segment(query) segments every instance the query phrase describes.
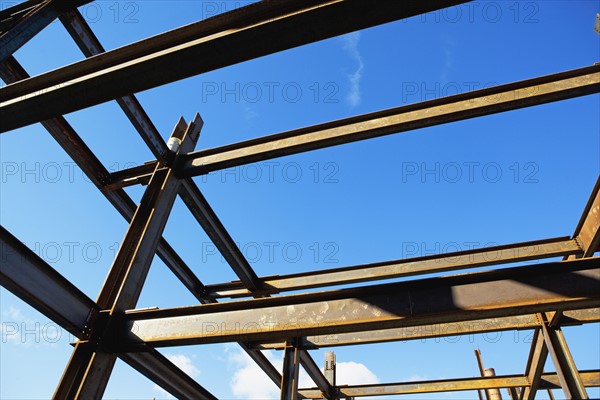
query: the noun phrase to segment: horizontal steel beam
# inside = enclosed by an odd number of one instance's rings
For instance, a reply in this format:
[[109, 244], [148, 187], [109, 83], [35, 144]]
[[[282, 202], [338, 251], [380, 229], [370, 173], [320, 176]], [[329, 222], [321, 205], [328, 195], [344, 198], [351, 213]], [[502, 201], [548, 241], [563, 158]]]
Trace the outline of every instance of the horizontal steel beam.
[[78, 338], [84, 338], [87, 333], [87, 323], [92, 314], [98, 311], [96, 304], [81, 291], [4, 228], [0, 225], [0, 284], [34, 308], [64, 328]]
[[0, 117], [3, 121], [0, 131], [3, 132], [102, 103], [123, 96], [252, 59], [350, 32], [421, 14], [465, 2], [460, 0], [438, 0], [403, 2], [392, 0], [379, 0], [375, 8], [372, 3], [361, 0], [270, 0], [252, 4], [106, 53], [101, 57], [96, 57], [76, 63], [0, 90]]
[[[452, 379], [431, 381], [420, 381], [400, 383], [348, 386], [338, 387], [341, 398], [389, 395], [396, 395], [474, 390], [495, 389], [518, 387], [527, 387], [529, 383], [524, 375], [506, 375], [504, 376]], [[560, 389], [557, 373], [546, 373], [541, 376], [540, 389]], [[600, 370], [582, 371], [581, 375], [584, 382], [588, 387], [600, 386]], [[319, 389], [300, 389], [299, 392], [303, 397], [315, 399], [323, 397]]]
[[[403, 277], [493, 265], [569, 255], [579, 255], [583, 252], [576, 240], [563, 237], [505, 245], [420, 257], [397, 260], [380, 263], [361, 265], [279, 276], [262, 277], [263, 293], [276, 293], [360, 282]], [[249, 296], [253, 294], [240, 282], [226, 283], [206, 286], [207, 294], [213, 298]]]
[[[416, 129], [552, 102], [600, 92], [600, 64], [592, 66], [480, 90], [386, 110], [290, 131], [215, 148], [195, 152], [184, 157], [179, 167], [181, 176], [193, 176], [207, 174], [214, 171], [304, 152]], [[147, 182], [149, 175], [153, 171], [154, 163], [150, 163], [114, 174], [108, 187], [117, 188]]]
[[181, 167], [181, 173], [185, 176], [205, 174], [212, 171], [347, 143], [476, 117], [596, 93], [600, 91], [600, 64], [593, 66], [528, 80], [424, 102], [288, 132], [209, 150], [199, 151], [187, 156]]
[[[362, 331], [302, 337], [298, 341], [298, 346], [303, 349], [315, 349], [340, 346], [365, 344], [435, 338], [465, 335], [484, 334], [494, 332], [513, 330], [517, 331], [534, 329], [540, 327], [540, 322], [535, 315], [519, 315], [515, 316], [451, 323], [440, 323], [408, 327], [368, 331]], [[591, 309], [571, 310], [564, 311], [560, 326], [576, 326], [591, 323], [600, 322], [600, 308], [592, 308]], [[249, 347], [262, 350], [275, 349], [279, 350], [283, 349], [284, 344], [280, 342], [257, 342], [248, 344]]]
[[557, 262], [461, 275], [290, 296], [250, 300], [162, 310], [132, 310], [127, 312], [120, 340], [126, 347], [145, 342], [157, 346], [165, 346], [236, 341], [269, 341], [292, 337], [405, 327], [513, 316], [545, 311], [598, 307], [600, 303], [600, 262], [597, 257], [580, 260]]

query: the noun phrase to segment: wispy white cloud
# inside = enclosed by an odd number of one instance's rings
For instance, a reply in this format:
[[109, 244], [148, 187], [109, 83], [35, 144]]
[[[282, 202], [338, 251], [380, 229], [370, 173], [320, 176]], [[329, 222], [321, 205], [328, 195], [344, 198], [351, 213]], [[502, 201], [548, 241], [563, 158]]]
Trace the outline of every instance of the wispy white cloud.
[[11, 305], [2, 313], [4, 314], [2, 319], [5, 320], [9, 320], [24, 321], [28, 318], [26, 318], [21, 310]]
[[[183, 354], [168, 354], [164, 356], [188, 375], [193, 378], [197, 378], [200, 374], [200, 370], [194, 365], [190, 357]], [[153, 390], [159, 394], [163, 398], [173, 399], [174, 397], [172, 396], [158, 385], [154, 385]]]
[[250, 106], [246, 105], [243, 108], [243, 113], [245, 121], [249, 123], [253, 122], [255, 120], [260, 117], [260, 114], [250, 107]]
[[357, 64], [356, 70], [352, 73], [347, 75], [348, 77], [350, 88], [345, 100], [353, 107], [354, 107], [360, 104], [362, 96], [361, 89], [361, 82], [364, 68], [364, 64], [362, 56], [358, 48], [358, 46], [361, 36], [360, 32], [353, 32], [342, 36], [343, 48]]
[[[230, 387], [233, 395], [239, 399], [278, 399], [280, 396], [280, 390], [274, 383], [250, 357], [242, 350], [233, 346], [226, 346], [226, 350], [228, 357], [228, 362], [234, 370], [230, 383]], [[281, 371], [283, 363], [283, 352], [266, 351], [264, 353], [268, 360], [273, 364], [275, 368]], [[301, 370], [299, 378], [299, 387], [310, 387], [314, 386], [312, 382], [305, 372]]]
[[[278, 399], [280, 395], [280, 390], [252, 360], [247, 354], [240, 349], [233, 346], [226, 346], [226, 352], [228, 356], [228, 362], [234, 371], [230, 382], [230, 386], [232, 393], [236, 398], [243, 399]], [[350, 361], [337, 363], [336, 380], [338, 384], [372, 384], [380, 382], [377, 376], [363, 364]], [[268, 360], [273, 364], [275, 368], [281, 371], [283, 363], [283, 352], [266, 351], [264, 353]], [[308, 375], [301, 368], [299, 379], [299, 387], [314, 387], [315, 385]]]
[[1, 342], [3, 343], [24, 344], [20, 333], [20, 326], [24, 323], [26, 323], [26, 319], [22, 312], [22, 311], [11, 305], [1, 313], [1, 320], [0, 328]]
[[456, 46], [456, 41], [448, 37], [442, 37], [442, 48], [444, 55], [444, 60], [440, 77], [441, 82], [448, 82], [448, 75], [454, 67], [454, 50]]
[[407, 378], [406, 381], [414, 382], [419, 381], [423, 381], [427, 380], [426, 376], [421, 375], [417, 374], [413, 375], [412, 375]]
[[57, 324], [51, 321], [36, 320], [27, 315], [19, 308], [9, 304], [7, 308], [3, 309], [0, 315], [0, 340], [1, 344], [8, 343], [27, 347], [35, 345], [45, 345], [54, 346], [61, 340], [66, 339], [69, 341], [75, 341], [74, 337], [64, 330]]
[[350, 361], [351, 362], [340, 362], [336, 363], [336, 384], [344, 385], [345, 384], [351, 385], [368, 384], [375, 384], [380, 382], [377, 376], [363, 364]]
[[172, 362], [187, 374], [193, 378], [195, 378], [200, 375], [200, 370], [194, 365], [192, 361], [188, 356], [181, 354], [173, 354], [171, 355], [166, 355], [166, 358]]

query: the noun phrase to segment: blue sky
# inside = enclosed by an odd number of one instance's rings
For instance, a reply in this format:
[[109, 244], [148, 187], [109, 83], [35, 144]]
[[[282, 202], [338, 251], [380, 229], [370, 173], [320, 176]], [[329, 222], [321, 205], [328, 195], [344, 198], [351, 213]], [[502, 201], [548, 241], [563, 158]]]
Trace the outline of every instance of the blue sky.
[[[195, 180], [259, 275], [282, 274], [532, 240], [571, 235], [600, 171], [599, 96], [595, 95], [311, 152], [219, 172]], [[598, 1], [476, 2], [339, 37], [236, 65], [138, 94], [138, 98], [165, 139], [180, 116], [189, 120], [198, 111], [206, 122], [197, 149], [203, 149], [396, 106], [591, 65], [600, 59], [600, 37], [593, 30]], [[127, 224], [38, 123], [0, 136], [1, 178], [0, 223], [92, 298], [96, 298]], [[480, 347], [485, 363], [499, 374], [523, 373], [531, 340], [527, 332], [493, 334], [335, 349], [341, 373], [350, 383], [387, 382], [476, 376], [478, 372], [473, 350]], [[2, 339], [0, 350], [0, 399], [49, 399], [71, 352], [68, 334], [4, 289], [0, 291]], [[231, 1], [106, 1], [90, 4], [80, 9], [105, 47], [109, 50], [248, 3]], [[163, 352], [219, 398], [278, 398], [277, 389], [253, 367], [234, 344], [169, 348]], [[111, 172], [154, 158], [114, 101], [68, 115], [67, 119]], [[165, 236], [205, 284], [237, 279], [178, 199], [165, 231]], [[56, 21], [14, 55], [33, 76], [83, 58], [60, 23]], [[159, 260], [155, 259], [138, 307], [169, 307], [195, 304], [194, 299]], [[134, 399], [169, 398], [149, 381], [119, 361], [106, 392], [106, 398]], [[564, 329], [579, 369], [600, 369], [599, 326], [595, 325]], [[412, 398], [478, 398], [472, 393], [417, 396]], [[281, 351], [268, 354], [273, 363], [281, 363]], [[137, 202], [143, 188], [127, 189]], [[323, 350], [310, 353], [322, 364]], [[0, 1], [2, 10], [16, 2]], [[600, 397], [600, 391], [591, 388], [590, 396]]]

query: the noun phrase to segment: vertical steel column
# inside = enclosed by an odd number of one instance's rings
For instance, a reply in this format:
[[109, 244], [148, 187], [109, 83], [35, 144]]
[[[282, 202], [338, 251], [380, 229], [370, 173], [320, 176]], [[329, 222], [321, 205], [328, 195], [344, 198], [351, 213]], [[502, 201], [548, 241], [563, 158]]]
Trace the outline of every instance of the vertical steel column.
[[325, 359], [324, 374], [330, 385], [335, 386], [336, 384], [336, 359], [334, 351], [325, 352]]
[[[98, 319], [92, 322], [92, 339], [88, 342], [78, 342], [60, 383], [54, 395], [54, 399], [92, 399], [101, 398], [115, 363], [117, 354], [104, 352], [102, 346], [111, 340], [112, 323], [123, 311], [135, 307], [179, 188], [181, 182], [175, 175], [170, 162], [165, 165], [158, 165], [137, 209], [97, 301], [99, 306], [103, 311]], [[182, 143], [177, 153], [185, 154], [195, 148], [203, 122], [198, 114], [187, 127], [182, 118], [176, 126], [171, 137]]]
[[560, 326], [555, 326], [547, 321], [545, 314], [541, 314], [544, 318], [542, 325], [542, 332], [544, 340], [550, 354], [558, 375], [559, 381], [565, 395], [566, 399], [589, 399], [580, 375], [570, 352], [563, 333]]
[[[330, 385], [333, 389], [333, 395], [337, 395], [336, 380], [336, 359], [334, 351], [325, 352], [324, 359], [324, 375]], [[332, 398], [333, 400], [337, 400], [337, 396]]]
[[281, 393], [280, 400], [294, 400], [298, 399], [298, 392], [297, 394], [298, 386], [299, 366], [300, 360], [299, 353], [300, 351], [297, 346], [295, 341], [290, 342], [286, 342], [285, 352], [284, 356], [282, 376], [281, 387]]
[[[485, 369], [481, 355], [481, 353], [479, 349], [475, 349], [477, 350], [474, 350], [476, 358], [478, 364], [478, 368], [480, 372], [480, 376], [483, 377]], [[484, 395], [486, 399], [486, 400], [490, 400], [489, 393], [485, 390], [483, 390], [479, 389], [478, 391], [477, 389], [478, 396], [480, 400], [483, 400]]]

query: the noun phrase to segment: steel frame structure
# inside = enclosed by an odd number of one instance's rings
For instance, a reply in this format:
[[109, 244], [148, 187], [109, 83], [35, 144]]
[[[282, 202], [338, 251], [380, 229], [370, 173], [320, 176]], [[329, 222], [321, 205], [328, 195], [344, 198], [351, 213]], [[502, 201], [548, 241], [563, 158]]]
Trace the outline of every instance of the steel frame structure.
[[[179, 119], [170, 137], [182, 144], [173, 153], [135, 97], [131, 94], [201, 73], [334, 36], [459, 4], [465, 0], [435, 0], [408, 2], [379, 0], [376, 7], [364, 0], [267, 0], [107, 52], [75, 7], [89, 1], [30, 0], [0, 12], [0, 76], [8, 85], [0, 90], [0, 133], [39, 121], [130, 225], [98, 299], [94, 302], [4, 228], [0, 228], [0, 284], [79, 339], [54, 395], [54, 399], [101, 399], [116, 359], [120, 358], [179, 399], [212, 399], [216, 398], [157, 351], [157, 347], [204, 343], [237, 342], [281, 389], [281, 399], [350, 397], [506, 388], [514, 399], [533, 399], [539, 389], [562, 389], [567, 399], [587, 399], [586, 386], [600, 386], [600, 371], [578, 371], [560, 328], [600, 321], [600, 259], [593, 254], [600, 249], [600, 178], [595, 185], [574, 235], [482, 249], [272, 277], [258, 277], [191, 178], [221, 169], [352, 142], [587, 95], [600, 92], [600, 64], [574, 70], [318, 125], [194, 153], [203, 123], [199, 115], [189, 122]], [[536, 332], [524, 374], [504, 376], [338, 387], [330, 367], [323, 374], [309, 354], [310, 349], [508, 330], [528, 330]], [[157, 160], [111, 174], [61, 115], [115, 99]], [[178, 195], [236, 273], [240, 281], [205, 286], [162, 236], [171, 208]], [[87, 58], [81, 62], [31, 78], [11, 54], [58, 17]], [[155, 253], [202, 304], [178, 309], [134, 310]], [[287, 296], [285, 292], [521, 262], [559, 257], [565, 260], [432, 279], [428, 278]], [[277, 371], [260, 351], [275, 348], [285, 351], [283, 372]], [[122, 187], [147, 184], [141, 203], [136, 205]], [[302, 365], [317, 387], [298, 389], [298, 372]], [[557, 372], [543, 373], [546, 357], [550, 356]], [[218, 304], [218, 298], [247, 298]], [[185, 61], [201, 57], [202, 64]]]

